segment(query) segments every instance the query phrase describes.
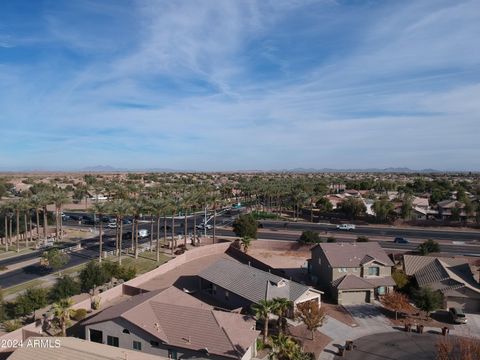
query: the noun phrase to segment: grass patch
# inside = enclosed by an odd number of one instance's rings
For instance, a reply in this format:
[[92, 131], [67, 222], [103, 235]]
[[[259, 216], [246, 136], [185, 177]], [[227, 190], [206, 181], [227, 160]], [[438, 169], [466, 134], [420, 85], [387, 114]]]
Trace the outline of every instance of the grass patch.
[[[160, 260], [157, 264], [156, 259], [156, 252], [148, 252], [139, 253], [138, 259], [136, 259], [132, 256], [122, 256], [122, 265], [127, 266], [134, 266], [137, 271], [137, 275], [145, 273], [152, 270], [156, 268], [160, 265], [168, 261], [169, 257], [165, 256], [164, 254], [160, 254]], [[113, 261], [117, 261], [118, 257], [114, 256], [107, 259]]]
[[37, 250], [30, 248], [26, 249], [24, 244], [23, 243], [23, 247], [21, 247], [19, 252], [17, 254], [15, 244], [13, 247], [9, 247], [9, 251], [8, 252], [4, 252], [5, 251], [5, 246], [1, 246], [0, 249], [0, 251], [4, 251], [0, 254], [0, 260], [3, 259], [5, 259], [25, 254], [30, 253]]
[[39, 279], [36, 279], [26, 282], [7, 288], [3, 289], [3, 295], [4, 297], [21, 292], [29, 288], [30, 288], [42, 285], [45, 282]]

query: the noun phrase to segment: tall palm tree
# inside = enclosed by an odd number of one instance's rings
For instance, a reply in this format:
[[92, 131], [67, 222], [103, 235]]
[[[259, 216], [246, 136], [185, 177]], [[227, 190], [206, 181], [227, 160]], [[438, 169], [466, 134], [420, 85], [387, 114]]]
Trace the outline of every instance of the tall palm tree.
[[72, 309], [73, 301], [70, 299], [63, 299], [53, 305], [54, 315], [59, 324], [61, 328], [62, 336], [66, 337], [66, 329], [69, 323], [71, 318], [74, 314], [74, 310]]
[[[157, 230], [156, 241], [156, 261], [159, 262], [160, 260], [160, 221], [161, 217], [164, 212], [166, 207], [166, 203], [164, 199], [160, 198], [158, 194], [156, 197], [151, 199], [150, 201], [150, 205], [152, 210], [152, 213], [154, 213], [156, 217], [156, 226]], [[153, 220], [153, 215], [152, 218]]]
[[40, 219], [39, 212], [42, 205], [40, 197], [36, 194], [30, 198], [30, 201], [31, 205], [35, 212], [36, 230], [36, 241], [38, 244], [38, 241], [40, 237]]
[[261, 299], [257, 304], [253, 304], [251, 307], [257, 320], [262, 320], [264, 323], [263, 338], [263, 342], [266, 343], [268, 338], [268, 329], [270, 314], [274, 311], [275, 307], [275, 303], [271, 300], [265, 300]]
[[55, 188], [52, 194], [51, 198], [55, 206], [55, 210], [56, 232], [56, 241], [63, 239], [63, 224], [61, 215], [62, 211], [62, 208], [64, 204], [68, 203], [69, 200], [66, 192], [59, 188]]
[[[122, 254], [123, 232], [123, 220], [126, 215], [131, 213], [130, 203], [128, 200], [120, 199], [115, 199], [109, 205], [111, 212], [115, 214], [119, 220], [117, 221], [117, 225], [119, 224], [120, 228], [119, 235], [119, 241], [117, 241], [116, 249], [118, 258], [119, 265], [123, 264], [122, 263]], [[132, 222], [132, 233], [134, 229]]]
[[13, 200], [12, 205], [13, 209], [15, 213], [16, 229], [16, 236], [15, 234], [16, 240], [16, 251], [19, 252], [20, 250], [20, 243], [19, 245], [20, 237], [20, 213], [22, 210], [22, 206], [23, 206], [20, 199], [18, 199], [14, 201]]
[[39, 201], [41, 205], [43, 214], [43, 235], [45, 243], [47, 241], [48, 231], [48, 213], [47, 206], [52, 203], [51, 196], [51, 192], [47, 191], [44, 191], [39, 194]]
[[[103, 243], [103, 234], [102, 232], [103, 228], [103, 224], [101, 220], [103, 216], [107, 211], [108, 207], [106, 203], [101, 203], [97, 201], [93, 205], [94, 214], [99, 218], [98, 224], [99, 230], [99, 263], [103, 262], [102, 261]], [[117, 225], [118, 227], [118, 223], [117, 221]]]

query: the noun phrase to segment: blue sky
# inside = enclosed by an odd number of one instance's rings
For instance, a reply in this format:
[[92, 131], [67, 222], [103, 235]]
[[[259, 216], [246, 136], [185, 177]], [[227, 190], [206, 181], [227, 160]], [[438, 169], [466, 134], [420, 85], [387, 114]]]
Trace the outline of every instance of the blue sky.
[[0, 2], [0, 170], [40, 169], [69, 170], [98, 165], [128, 168], [164, 168], [202, 170], [313, 168], [353, 168], [405, 166], [415, 169], [480, 170], [480, 1], [308, 0], [175, 1], [93, 0], [77, 1], [5, 0]]

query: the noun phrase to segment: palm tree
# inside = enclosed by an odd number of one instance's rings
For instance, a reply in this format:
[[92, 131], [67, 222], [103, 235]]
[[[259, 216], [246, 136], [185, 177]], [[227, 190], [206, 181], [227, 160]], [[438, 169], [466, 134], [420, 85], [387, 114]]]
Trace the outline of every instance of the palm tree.
[[44, 191], [39, 194], [39, 201], [43, 210], [42, 209], [43, 215], [43, 235], [45, 243], [47, 241], [48, 231], [48, 212], [47, 207], [51, 202], [51, 193], [47, 191]]
[[37, 236], [36, 237], [37, 244], [40, 237], [40, 220], [39, 211], [42, 206], [41, 200], [39, 196], [36, 194], [30, 198], [30, 202], [32, 207], [35, 211], [36, 231]]
[[[150, 202], [151, 210], [152, 208], [152, 213], [155, 213], [156, 217], [157, 226], [156, 247], [156, 261], [159, 262], [160, 260], [160, 220], [162, 213], [164, 213], [166, 206], [166, 202], [162, 199], [160, 197], [156, 197], [150, 200]], [[153, 217], [152, 215], [152, 219], [153, 221]]]
[[[103, 233], [102, 235], [103, 225], [101, 219], [106, 212], [107, 210], [107, 205], [103, 203], [101, 203], [97, 201], [93, 205], [94, 215], [98, 215], [99, 221], [98, 220], [99, 230], [99, 263], [102, 263], [103, 241]], [[118, 223], [117, 221], [117, 225], [118, 227]]]
[[53, 305], [54, 315], [59, 324], [61, 328], [62, 336], [66, 337], [66, 328], [68, 325], [72, 316], [74, 315], [74, 310], [70, 308], [73, 304], [72, 299], [63, 299]]
[[268, 329], [270, 314], [274, 311], [275, 307], [275, 303], [271, 300], [265, 300], [261, 299], [257, 304], [253, 304], [251, 307], [254, 313], [257, 320], [261, 320], [264, 322], [263, 339], [264, 343], [268, 342], [267, 341], [268, 335]]
[[20, 240], [20, 213], [22, 210], [22, 206], [21, 201], [18, 199], [12, 202], [12, 207], [15, 213], [16, 227], [16, 251], [19, 252], [20, 250], [19, 242]]
[[63, 239], [63, 226], [61, 214], [62, 210], [62, 206], [68, 202], [68, 198], [66, 192], [59, 188], [55, 188], [52, 194], [51, 198], [55, 206], [55, 210], [56, 232], [56, 241]]
[[240, 240], [244, 250], [245, 255], [248, 251], [248, 249], [251, 243], [251, 238], [247, 236], [245, 236], [240, 239]]
[[[123, 220], [126, 215], [130, 213], [131, 210], [130, 205], [130, 201], [121, 199], [116, 199], [109, 205], [111, 209], [112, 213], [113, 213], [118, 217], [117, 227], [119, 223], [120, 228], [119, 235], [119, 240], [117, 241], [116, 248], [118, 259], [119, 266], [122, 264], [122, 254], [123, 232]], [[134, 230], [133, 223], [132, 224], [132, 234]]]
[[284, 332], [286, 329], [286, 318], [288, 317], [288, 313], [293, 307], [293, 302], [285, 298], [275, 298], [273, 299], [274, 303], [274, 314], [278, 316], [278, 328], [280, 333]]

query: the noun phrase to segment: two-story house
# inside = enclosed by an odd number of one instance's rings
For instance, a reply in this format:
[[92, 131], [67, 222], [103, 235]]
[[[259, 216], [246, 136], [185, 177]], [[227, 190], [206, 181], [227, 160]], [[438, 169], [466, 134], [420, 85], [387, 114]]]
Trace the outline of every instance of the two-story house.
[[309, 270], [312, 278], [321, 289], [325, 289], [341, 305], [368, 303], [371, 302], [375, 296], [384, 294], [392, 289], [395, 283], [391, 276], [391, 268], [394, 264], [378, 243], [373, 242], [365, 243], [321, 243], [311, 249], [311, 259], [309, 259]]

